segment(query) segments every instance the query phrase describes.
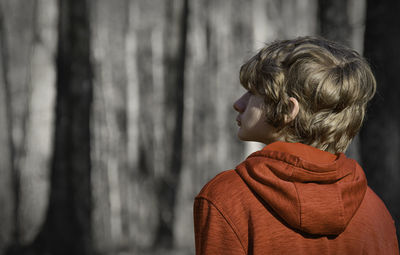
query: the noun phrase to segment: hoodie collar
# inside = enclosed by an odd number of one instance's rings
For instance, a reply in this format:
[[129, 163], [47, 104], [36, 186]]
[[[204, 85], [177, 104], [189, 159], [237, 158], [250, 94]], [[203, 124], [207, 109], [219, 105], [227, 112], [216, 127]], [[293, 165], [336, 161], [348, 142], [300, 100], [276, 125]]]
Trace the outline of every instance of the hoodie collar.
[[314, 147], [299, 143], [290, 143], [279, 141], [277, 141], [265, 146], [263, 150], [270, 151], [275, 151], [282, 152], [287, 154], [291, 154], [305, 161], [314, 162], [317, 164], [326, 164], [331, 163], [337, 159], [338, 155], [333, 154], [329, 152], [318, 149]]

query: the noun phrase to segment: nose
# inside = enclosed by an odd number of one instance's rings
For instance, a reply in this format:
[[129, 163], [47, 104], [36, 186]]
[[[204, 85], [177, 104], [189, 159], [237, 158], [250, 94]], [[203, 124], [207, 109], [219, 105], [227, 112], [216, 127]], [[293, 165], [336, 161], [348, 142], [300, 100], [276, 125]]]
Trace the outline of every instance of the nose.
[[248, 97], [248, 93], [246, 93], [238, 99], [233, 105], [233, 107], [237, 112], [242, 113], [244, 112], [247, 106]]

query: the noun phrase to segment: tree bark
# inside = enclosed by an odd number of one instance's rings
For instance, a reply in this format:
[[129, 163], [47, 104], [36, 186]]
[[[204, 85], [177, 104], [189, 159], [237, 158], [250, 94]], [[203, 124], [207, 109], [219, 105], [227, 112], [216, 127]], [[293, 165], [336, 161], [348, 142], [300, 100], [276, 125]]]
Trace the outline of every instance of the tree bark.
[[[31, 242], [38, 230], [43, 218], [43, 213], [47, 205], [48, 185], [48, 171], [51, 137], [54, 95], [54, 70], [55, 26], [55, 0], [35, 0], [28, 3], [22, 0], [2, 0], [1, 5], [1, 33], [2, 77], [4, 88], [4, 99], [7, 105], [4, 109], [7, 114], [7, 120], [3, 123], [8, 126], [5, 130], [8, 134], [8, 143], [7, 147], [10, 163], [8, 170], [12, 173], [12, 181], [1, 186], [8, 187], [12, 184], [13, 198], [6, 204], [13, 205], [13, 245], [25, 244]], [[2, 192], [7, 195], [9, 191]], [[7, 180], [6, 176], [3, 180]]]
[[94, 136], [93, 147], [93, 164], [92, 179], [94, 214], [93, 232], [95, 251], [109, 250], [114, 246], [120, 247], [128, 242], [130, 227], [128, 201], [130, 181], [129, 175], [128, 156], [128, 123], [127, 90], [128, 86], [127, 82], [126, 53], [126, 39], [129, 23], [129, 1], [125, 0], [109, 1], [91, 1], [93, 35], [92, 42], [94, 55], [95, 79], [95, 86], [93, 108], [93, 132]]
[[330, 40], [336, 41], [350, 46], [351, 42], [349, 40], [351, 36], [352, 29], [351, 29], [349, 13], [347, 12], [348, 0], [319, 0], [318, 5], [319, 34], [324, 37]]
[[91, 170], [90, 151], [90, 117], [92, 97], [92, 73], [90, 59], [90, 34], [88, 8], [87, 1], [75, 0], [59, 0], [59, 7], [60, 13], [58, 26], [59, 36], [57, 52], [56, 111], [54, 150], [51, 167], [51, 180], [49, 205], [45, 221], [33, 244], [22, 249], [10, 249], [9, 254], [18, 254], [26, 252], [30, 254], [92, 254], [91, 225], [91, 198], [90, 175]]
[[400, 102], [397, 97], [400, 93], [400, 76], [398, 75], [400, 52], [398, 45], [400, 45], [400, 18], [398, 14], [400, 10], [400, 2], [396, 1], [387, 1], [383, 2], [371, 0], [367, 2], [367, 8], [365, 42], [365, 55], [372, 65], [377, 81], [377, 93], [372, 101], [367, 114], [366, 122], [363, 127], [361, 133], [362, 144], [361, 151], [363, 160], [363, 164], [368, 180], [369, 184], [384, 201], [395, 220], [398, 234], [400, 230], [399, 220], [400, 214], [400, 174], [399, 170], [400, 164]]
[[20, 226], [20, 244], [26, 244], [32, 242], [39, 230], [44, 220], [46, 209], [48, 205], [50, 164], [54, 123], [55, 75], [54, 61], [56, 48], [57, 26], [57, 1], [53, 0], [35, 0], [33, 21], [29, 23], [33, 29], [31, 38], [29, 38], [31, 51], [28, 69], [30, 79], [28, 81], [30, 85], [28, 106], [29, 110], [26, 132], [26, 154], [21, 165], [20, 184], [20, 211], [18, 215]]
[[15, 236], [11, 235], [15, 232], [15, 215], [14, 217], [16, 207], [15, 204], [15, 197], [14, 190], [12, 186], [13, 181], [12, 174], [13, 169], [12, 165], [13, 159], [13, 149], [11, 135], [12, 128], [11, 123], [12, 114], [11, 113], [11, 106], [9, 98], [9, 83], [7, 75], [8, 71], [7, 44], [5, 38], [4, 10], [2, 5], [0, 5], [0, 51], [1, 55], [0, 62], [0, 146], [1, 150], [0, 157], [0, 203], [3, 205], [0, 209], [0, 252], [12, 242], [15, 242]]
[[[21, 174], [26, 156], [27, 129], [30, 112], [29, 103], [31, 98], [31, 94], [32, 89], [30, 81], [30, 72], [29, 68], [32, 57], [32, 41], [35, 21], [34, 23], [36, 2], [23, 3], [22, 1], [11, 1], [5, 0], [1, 2], [2, 20], [2, 47], [3, 69], [5, 92], [7, 107], [10, 156], [11, 160], [12, 183], [14, 196], [13, 200], [14, 204], [13, 221], [14, 228], [13, 237], [15, 243], [20, 243], [22, 226], [20, 218], [21, 194]], [[20, 34], [24, 35], [22, 38]]]
[[[171, 48], [166, 47], [165, 63], [166, 65], [166, 81], [170, 81], [165, 85], [166, 91], [166, 101], [165, 116], [172, 112], [174, 117], [173, 128], [171, 134], [172, 140], [168, 149], [170, 158], [167, 162], [170, 163], [164, 174], [159, 180], [159, 187], [157, 192], [159, 207], [159, 222], [155, 242], [158, 246], [163, 247], [170, 248], [174, 246], [174, 230], [175, 210], [178, 187], [181, 173], [182, 165], [183, 133], [184, 94], [185, 82], [185, 71], [186, 49], [189, 8], [189, 0], [183, 0], [179, 2], [177, 9], [173, 9], [173, 5], [167, 5], [167, 15], [170, 14], [168, 21], [178, 26], [177, 34], [178, 38], [177, 45], [168, 45], [176, 49], [171, 51], [177, 55], [169, 55]], [[178, 22], [171, 20], [175, 16], [179, 17]]]

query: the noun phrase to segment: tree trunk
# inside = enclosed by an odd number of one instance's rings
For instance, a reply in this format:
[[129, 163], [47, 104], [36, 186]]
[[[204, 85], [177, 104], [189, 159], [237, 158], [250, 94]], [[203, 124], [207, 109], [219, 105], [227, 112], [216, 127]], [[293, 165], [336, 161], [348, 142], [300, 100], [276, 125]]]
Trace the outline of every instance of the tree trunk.
[[29, 92], [30, 94], [28, 103], [29, 113], [26, 130], [26, 154], [21, 165], [20, 182], [20, 203], [18, 216], [20, 224], [20, 240], [21, 244], [26, 244], [32, 242], [39, 230], [44, 220], [48, 201], [50, 181], [49, 180], [51, 154], [54, 123], [55, 75], [54, 60], [56, 48], [57, 30], [57, 4], [55, 0], [36, 0], [34, 9], [33, 32], [30, 41], [30, 58], [28, 67], [30, 88]]
[[318, 3], [319, 32], [320, 35], [330, 40], [336, 41], [345, 44], [349, 46], [352, 43], [348, 40], [351, 38], [351, 30], [349, 13], [347, 12], [348, 0], [319, 0]]
[[12, 129], [11, 122], [12, 115], [11, 112], [11, 106], [9, 98], [9, 87], [7, 73], [8, 66], [7, 59], [7, 44], [5, 39], [4, 9], [2, 5], [0, 5], [0, 51], [1, 55], [0, 62], [0, 146], [1, 150], [0, 155], [0, 203], [3, 205], [0, 209], [0, 254], [11, 242], [15, 242], [15, 236], [11, 235], [15, 232], [15, 218], [13, 215], [15, 212], [15, 203], [12, 182], [13, 184], [12, 173], [13, 169], [12, 164], [12, 149], [13, 151], [11, 136]]
[[[21, 229], [20, 213], [21, 187], [21, 174], [26, 154], [27, 127], [29, 115], [29, 103], [31, 96], [31, 89], [29, 64], [31, 60], [32, 39], [35, 13], [35, 1], [30, 2], [22, 8], [23, 4], [21, 1], [10, 1], [6, 0], [1, 2], [2, 20], [2, 46], [3, 70], [5, 90], [5, 98], [7, 102], [9, 144], [11, 165], [13, 193], [14, 197], [13, 224], [13, 242], [20, 243]], [[24, 34], [23, 39], [19, 34]]]
[[126, 39], [129, 23], [129, 1], [125, 0], [109, 1], [95, 0], [91, 1], [93, 31], [92, 41], [94, 56], [95, 77], [94, 84], [93, 120], [93, 163], [92, 178], [93, 200], [93, 229], [94, 247], [96, 251], [111, 250], [113, 246], [120, 247], [129, 242], [130, 223], [129, 218], [129, 203], [128, 199], [130, 183], [128, 160], [128, 112], [127, 101], [129, 96], [127, 92], [127, 71], [126, 62], [127, 54]]
[[[8, 137], [7, 151], [3, 154], [9, 156], [8, 170], [0, 170], [4, 176], [1, 181], [10, 181], [0, 186], [11, 190], [1, 192], [5, 195], [12, 192], [14, 198], [9, 198], [7, 204], [13, 207], [13, 220], [8, 220], [13, 226], [13, 246], [29, 243], [36, 234], [42, 222], [43, 214], [47, 204], [48, 186], [48, 171], [51, 137], [54, 95], [54, 65], [53, 61], [55, 44], [55, 16], [56, 10], [54, 0], [35, 0], [28, 3], [22, 0], [2, 0], [1, 5], [1, 28], [2, 82], [6, 107], [7, 119], [3, 123], [8, 126], [4, 130]], [[13, 180], [7, 180], [7, 171], [11, 171]], [[9, 228], [5, 222], [4, 232]], [[8, 206], [3, 209], [7, 210]]]
[[399, 46], [400, 44], [400, 18], [398, 14], [400, 10], [400, 2], [396, 1], [367, 1], [367, 8], [365, 42], [365, 55], [372, 65], [377, 81], [377, 93], [373, 100], [367, 113], [367, 120], [362, 129], [361, 134], [362, 145], [361, 150], [363, 161], [363, 165], [367, 175], [369, 184], [384, 201], [395, 220], [398, 234], [400, 230], [399, 220], [400, 216], [400, 139], [400, 102], [398, 98], [400, 94], [400, 76], [398, 75], [400, 52]]
[[166, 32], [167, 39], [164, 41], [169, 42], [168, 37], [173, 36], [177, 36], [176, 44], [167, 43], [165, 49], [165, 66], [166, 70], [165, 74], [166, 102], [165, 114], [166, 118], [175, 117], [168, 122], [173, 123], [171, 128], [167, 128], [167, 133], [165, 134], [171, 138], [166, 144], [169, 158], [167, 160], [167, 168], [163, 175], [159, 180], [158, 189], [157, 193], [159, 206], [159, 223], [156, 235], [155, 243], [161, 247], [173, 248], [174, 244], [174, 232], [175, 210], [179, 182], [181, 174], [182, 165], [184, 102], [186, 46], [188, 25], [189, 4], [188, 0], [172, 1], [175, 4], [166, 5], [167, 21], [170, 25], [176, 25], [176, 33], [169, 34], [168, 31], [170, 26], [166, 26]]
[[33, 244], [21, 250], [9, 250], [10, 254], [25, 252], [29, 254], [92, 254], [91, 225], [91, 200], [90, 177], [91, 168], [90, 153], [90, 118], [92, 95], [92, 74], [90, 60], [90, 33], [87, 1], [75, 0], [59, 0], [59, 7], [60, 12], [59, 21], [59, 36], [57, 53], [56, 112], [54, 150], [51, 168], [51, 180], [49, 205], [45, 221]]

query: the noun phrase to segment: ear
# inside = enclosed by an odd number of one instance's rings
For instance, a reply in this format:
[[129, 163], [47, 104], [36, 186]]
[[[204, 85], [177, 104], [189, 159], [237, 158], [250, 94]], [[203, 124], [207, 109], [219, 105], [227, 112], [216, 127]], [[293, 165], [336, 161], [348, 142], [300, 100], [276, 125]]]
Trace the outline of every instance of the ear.
[[289, 100], [291, 103], [291, 109], [290, 113], [286, 116], [285, 121], [287, 123], [292, 122], [290, 121], [294, 120], [297, 115], [299, 111], [299, 105], [298, 101], [294, 97], [290, 97]]

